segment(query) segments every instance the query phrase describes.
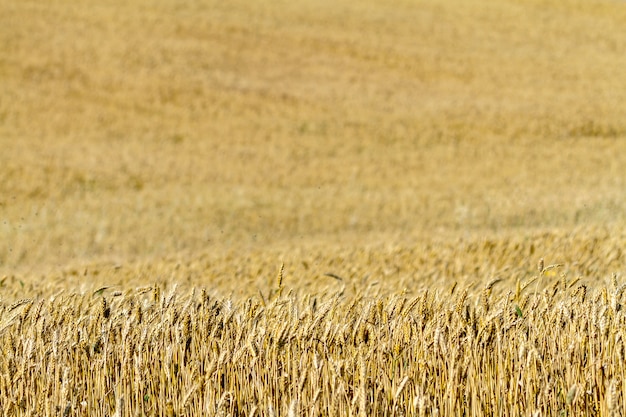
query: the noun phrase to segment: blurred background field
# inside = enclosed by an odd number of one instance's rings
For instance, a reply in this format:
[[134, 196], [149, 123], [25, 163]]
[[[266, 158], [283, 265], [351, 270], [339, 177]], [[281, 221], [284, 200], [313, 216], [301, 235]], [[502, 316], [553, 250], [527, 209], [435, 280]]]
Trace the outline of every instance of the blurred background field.
[[244, 294], [272, 283], [281, 262], [295, 287], [334, 281], [323, 274], [330, 272], [360, 283], [365, 279], [396, 288], [470, 279], [481, 282], [504, 272], [505, 278], [534, 273], [538, 259], [564, 264], [570, 274], [599, 280], [623, 270], [626, 210], [626, 8], [622, 2], [577, 0], [432, 1], [197, 1], [12, 1], [0, 3], [0, 273], [39, 289], [42, 275], [61, 287], [179, 281]]

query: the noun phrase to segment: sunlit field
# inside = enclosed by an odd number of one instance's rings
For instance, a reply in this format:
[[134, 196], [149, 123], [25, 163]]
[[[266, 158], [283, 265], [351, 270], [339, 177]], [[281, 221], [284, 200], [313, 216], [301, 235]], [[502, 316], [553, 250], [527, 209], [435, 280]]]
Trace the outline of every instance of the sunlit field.
[[610, 0], [534, 0], [248, 1], [5, 1], [0, 6], [0, 416], [371, 416], [484, 416], [619, 415], [626, 405], [625, 329], [626, 227], [626, 3]]

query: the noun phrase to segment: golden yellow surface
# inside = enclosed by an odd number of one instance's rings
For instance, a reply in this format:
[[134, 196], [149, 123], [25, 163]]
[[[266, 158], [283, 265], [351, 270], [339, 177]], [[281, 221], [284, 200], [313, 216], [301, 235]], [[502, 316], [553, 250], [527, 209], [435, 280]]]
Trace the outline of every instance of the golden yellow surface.
[[[174, 1], [3, 0], [0, 4], [0, 337], [3, 351], [0, 379], [8, 415], [58, 415], [65, 410], [80, 414], [211, 415], [206, 407], [232, 393], [227, 411], [284, 415], [308, 405], [344, 415], [379, 411], [398, 416], [398, 404], [411, 404], [406, 412], [470, 410], [470, 415], [532, 412], [611, 413], [623, 403], [621, 345], [626, 209], [626, 3], [612, 0], [370, 0]], [[448, 363], [454, 340], [477, 344], [479, 351], [458, 349], [459, 362]], [[268, 396], [241, 382], [252, 365]], [[48, 392], [35, 391], [49, 383], [32, 377], [48, 372], [64, 383]], [[189, 354], [195, 361], [175, 379], [172, 362]], [[87, 379], [73, 387], [82, 393], [67, 404], [68, 382], [77, 375]], [[133, 376], [142, 360], [155, 364], [139, 383]], [[380, 376], [386, 397], [366, 397]], [[239, 355], [241, 370], [229, 370], [230, 356], [216, 348]], [[327, 391], [319, 397], [311, 379], [320, 375]], [[323, 338], [325, 349], [314, 352], [309, 335]], [[200, 383], [196, 359], [212, 369]], [[416, 380], [424, 365], [439, 379]], [[297, 399], [286, 401], [296, 380], [303, 388]], [[103, 365], [92, 381], [85, 375], [94, 362]], [[141, 348], [135, 357], [120, 330]], [[561, 325], [569, 330], [558, 341], [551, 331]], [[455, 398], [445, 388], [449, 369], [455, 389]], [[283, 381], [282, 361], [289, 365], [291, 384]], [[157, 393], [155, 387], [174, 387], [175, 394]], [[546, 369], [542, 357], [559, 357]], [[345, 352], [339, 339], [355, 342]], [[580, 326], [591, 340], [578, 340]], [[258, 404], [241, 409], [252, 396]], [[347, 377], [337, 363], [352, 369]], [[522, 382], [514, 378], [523, 365]]]
[[626, 9], [615, 1], [378, 1], [202, 2], [163, 1], [107, 1], [3, 2], [0, 11], [0, 264], [5, 272], [59, 269], [69, 264], [106, 260], [120, 264], [148, 257], [186, 256], [274, 248], [284, 255], [311, 244], [331, 256], [339, 246], [352, 250], [371, 245], [408, 244], [437, 235], [452, 239], [507, 233], [520, 237], [533, 231], [608, 228], [607, 233], [620, 233], [625, 216], [626, 98]]

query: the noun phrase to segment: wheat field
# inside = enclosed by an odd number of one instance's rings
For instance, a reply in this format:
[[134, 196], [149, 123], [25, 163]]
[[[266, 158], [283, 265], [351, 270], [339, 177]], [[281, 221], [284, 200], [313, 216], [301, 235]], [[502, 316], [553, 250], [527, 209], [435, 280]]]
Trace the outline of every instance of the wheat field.
[[0, 2], [0, 416], [349, 416], [619, 416], [626, 407], [625, 324], [626, 170], [626, 7], [615, 0], [363, 0], [227, 1], [7, 1]]

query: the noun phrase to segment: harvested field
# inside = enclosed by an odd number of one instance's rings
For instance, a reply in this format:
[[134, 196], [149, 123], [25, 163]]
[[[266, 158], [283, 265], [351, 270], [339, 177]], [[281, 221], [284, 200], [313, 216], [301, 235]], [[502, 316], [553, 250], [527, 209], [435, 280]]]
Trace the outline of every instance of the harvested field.
[[0, 3], [0, 403], [3, 416], [381, 415], [619, 415], [625, 405], [624, 320], [626, 193], [626, 8], [621, 1], [546, 0], [339, 1], [246, 2], [104, 1], [7, 2]]

